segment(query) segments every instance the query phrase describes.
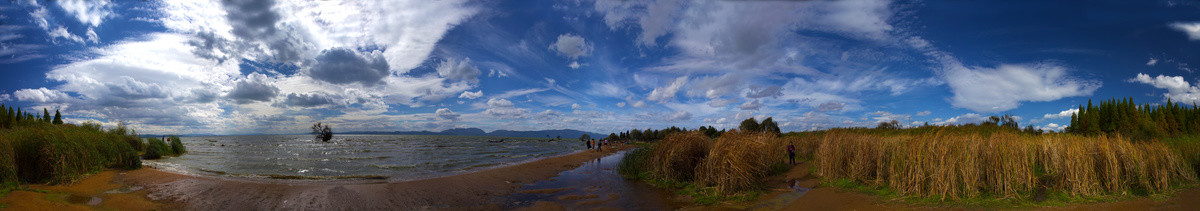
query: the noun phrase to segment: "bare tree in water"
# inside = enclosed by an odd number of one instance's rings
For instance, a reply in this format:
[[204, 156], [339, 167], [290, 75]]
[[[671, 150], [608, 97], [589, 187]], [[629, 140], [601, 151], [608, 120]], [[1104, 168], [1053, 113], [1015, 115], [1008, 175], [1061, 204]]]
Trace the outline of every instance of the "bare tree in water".
[[322, 123], [318, 122], [312, 126], [312, 133], [315, 137], [316, 140], [319, 140], [327, 142], [327, 141], [331, 140], [333, 135], [332, 130], [328, 125], [322, 125]]

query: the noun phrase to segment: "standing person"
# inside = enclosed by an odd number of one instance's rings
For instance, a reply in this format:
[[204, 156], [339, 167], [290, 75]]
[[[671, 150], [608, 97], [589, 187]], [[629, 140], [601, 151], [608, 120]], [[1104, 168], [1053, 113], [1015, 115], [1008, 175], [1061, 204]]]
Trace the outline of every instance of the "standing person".
[[786, 148], [787, 153], [789, 157], [791, 166], [796, 164], [795, 159], [795, 148], [792, 142], [789, 142], [789, 144]]

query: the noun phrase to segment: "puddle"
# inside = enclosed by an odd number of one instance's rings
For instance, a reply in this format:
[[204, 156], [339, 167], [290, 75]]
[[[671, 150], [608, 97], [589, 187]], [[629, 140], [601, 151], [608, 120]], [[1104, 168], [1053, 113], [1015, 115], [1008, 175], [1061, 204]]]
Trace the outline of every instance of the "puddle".
[[89, 206], [95, 206], [101, 203], [102, 199], [98, 197], [94, 196], [89, 197], [85, 196], [80, 196], [71, 194], [73, 195], [67, 195], [67, 201], [74, 204], [85, 204]]
[[111, 190], [109, 190], [102, 193], [111, 194], [123, 194], [137, 191], [142, 189], [144, 187], [138, 186], [126, 186]]
[[674, 210], [681, 206], [669, 201], [670, 193], [637, 181], [624, 179], [617, 171], [617, 166], [627, 151], [625, 151], [590, 161], [581, 166], [574, 169], [562, 172], [556, 177], [526, 185], [513, 194], [506, 196], [504, 206], [505, 210], [531, 206], [542, 203], [551, 202], [562, 206], [568, 210], [574, 210], [604, 208], [615, 208], [623, 210]]
[[793, 191], [781, 194], [773, 198], [747, 208], [747, 210], [781, 210], [789, 204], [799, 198], [805, 195], [811, 189], [800, 185], [800, 180], [794, 179], [790, 180], [788, 187]]

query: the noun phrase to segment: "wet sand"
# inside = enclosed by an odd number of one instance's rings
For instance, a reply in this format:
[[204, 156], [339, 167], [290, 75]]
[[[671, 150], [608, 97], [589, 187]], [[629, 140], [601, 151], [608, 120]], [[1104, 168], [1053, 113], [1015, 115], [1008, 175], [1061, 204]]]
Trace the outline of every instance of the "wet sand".
[[[525, 184], [547, 179], [588, 162], [625, 149], [625, 147], [607, 148], [604, 152], [584, 151], [524, 163], [457, 175], [412, 181], [392, 182], [380, 180], [336, 181], [286, 181], [254, 180], [207, 176], [188, 175], [147, 168], [129, 171], [106, 171], [74, 184], [53, 186], [31, 185], [27, 186], [45, 193], [30, 191], [16, 191], [0, 199], [7, 209], [22, 210], [78, 210], [101, 209], [132, 210], [387, 210], [498, 210], [502, 209], [503, 196], [513, 193]], [[131, 188], [141, 188], [133, 192], [118, 194], [103, 194], [103, 192]], [[99, 204], [89, 205], [92, 196], [97, 196], [102, 200]], [[57, 197], [64, 193], [74, 193], [77, 197]]]

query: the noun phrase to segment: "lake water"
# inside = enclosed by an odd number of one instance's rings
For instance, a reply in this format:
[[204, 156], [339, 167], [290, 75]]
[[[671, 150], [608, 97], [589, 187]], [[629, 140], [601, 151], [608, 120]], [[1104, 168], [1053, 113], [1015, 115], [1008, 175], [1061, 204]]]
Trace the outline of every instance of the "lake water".
[[314, 141], [311, 135], [256, 135], [243, 136], [182, 137], [182, 141], [189, 152], [181, 156], [149, 161], [145, 163], [164, 169], [196, 174], [254, 178], [281, 179], [328, 179], [385, 178], [394, 181], [409, 180], [455, 174], [564, 154], [584, 149], [584, 145], [579, 140], [567, 139], [552, 141], [530, 138], [509, 138], [501, 143], [492, 143], [487, 141], [501, 139], [497, 137], [447, 136], [391, 135], [336, 135], [330, 142]]

